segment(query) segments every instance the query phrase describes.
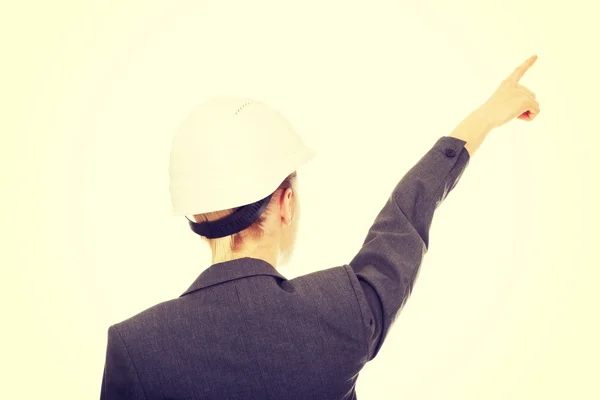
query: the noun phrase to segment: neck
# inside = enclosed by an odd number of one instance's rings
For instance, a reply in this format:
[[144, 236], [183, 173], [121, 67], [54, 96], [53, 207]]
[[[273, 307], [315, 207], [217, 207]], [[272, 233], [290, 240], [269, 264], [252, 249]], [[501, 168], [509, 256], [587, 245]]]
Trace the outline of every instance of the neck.
[[212, 263], [214, 264], [248, 257], [262, 260], [277, 268], [277, 264], [279, 257], [279, 251], [277, 246], [269, 245], [246, 245], [241, 250], [234, 252], [228, 256], [217, 256], [213, 251], [212, 258]]

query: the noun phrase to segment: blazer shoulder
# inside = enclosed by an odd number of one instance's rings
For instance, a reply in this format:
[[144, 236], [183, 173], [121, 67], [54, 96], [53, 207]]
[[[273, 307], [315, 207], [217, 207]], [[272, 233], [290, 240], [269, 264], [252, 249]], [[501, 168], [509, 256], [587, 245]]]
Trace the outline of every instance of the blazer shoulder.
[[172, 310], [180, 303], [180, 299], [171, 299], [151, 306], [121, 321], [111, 325], [111, 328], [118, 328], [122, 336], [127, 336], [132, 332], [139, 331], [142, 326], [150, 326], [154, 324], [158, 321], [160, 321], [172, 314]]

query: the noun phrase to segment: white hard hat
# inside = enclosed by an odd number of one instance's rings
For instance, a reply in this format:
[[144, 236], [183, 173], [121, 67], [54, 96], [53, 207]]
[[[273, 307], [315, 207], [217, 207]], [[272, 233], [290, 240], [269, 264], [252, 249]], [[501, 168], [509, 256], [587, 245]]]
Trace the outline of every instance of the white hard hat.
[[244, 206], [264, 199], [275, 191], [286, 177], [314, 157], [315, 153], [304, 144], [291, 125], [281, 114], [260, 101], [246, 97], [217, 97], [201, 105], [191, 112], [181, 125], [173, 140], [170, 161], [170, 190], [173, 215], [192, 215]]

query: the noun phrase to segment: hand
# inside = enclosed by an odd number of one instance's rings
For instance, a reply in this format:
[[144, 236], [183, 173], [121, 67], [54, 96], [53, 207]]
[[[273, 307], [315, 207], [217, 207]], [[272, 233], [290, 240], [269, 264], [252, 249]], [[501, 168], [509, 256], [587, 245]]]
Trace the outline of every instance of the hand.
[[540, 110], [539, 104], [536, 99], [536, 95], [529, 89], [519, 84], [519, 80], [523, 77], [525, 73], [534, 63], [538, 57], [534, 55], [528, 59], [522, 64], [506, 79], [501, 84], [489, 99], [477, 110], [479, 115], [483, 115], [492, 128], [499, 127], [516, 118], [527, 121], [531, 121], [539, 114]]

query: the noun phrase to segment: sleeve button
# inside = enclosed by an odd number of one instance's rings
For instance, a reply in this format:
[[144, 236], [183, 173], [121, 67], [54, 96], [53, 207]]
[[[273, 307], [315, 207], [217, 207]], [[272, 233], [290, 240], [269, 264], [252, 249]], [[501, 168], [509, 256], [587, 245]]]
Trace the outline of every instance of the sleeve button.
[[449, 157], [451, 158], [456, 156], [456, 151], [454, 149], [448, 148], [445, 150], [445, 154]]

